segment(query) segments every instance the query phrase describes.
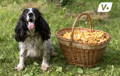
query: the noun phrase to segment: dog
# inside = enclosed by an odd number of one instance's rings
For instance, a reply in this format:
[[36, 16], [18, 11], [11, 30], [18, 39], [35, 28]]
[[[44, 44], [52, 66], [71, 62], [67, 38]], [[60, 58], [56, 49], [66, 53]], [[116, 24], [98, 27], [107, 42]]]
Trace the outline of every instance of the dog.
[[38, 9], [34, 8], [26, 8], [22, 13], [19, 19], [15, 28], [15, 39], [19, 44], [19, 62], [17, 66], [14, 68], [19, 71], [25, 68], [25, 60], [29, 57], [37, 57], [42, 59], [41, 69], [43, 70], [47, 70], [49, 66], [50, 56], [51, 55], [55, 55], [54, 48], [53, 49], [52, 44], [50, 38], [51, 33], [50, 30], [48, 23], [46, 22], [42, 15], [39, 11]]

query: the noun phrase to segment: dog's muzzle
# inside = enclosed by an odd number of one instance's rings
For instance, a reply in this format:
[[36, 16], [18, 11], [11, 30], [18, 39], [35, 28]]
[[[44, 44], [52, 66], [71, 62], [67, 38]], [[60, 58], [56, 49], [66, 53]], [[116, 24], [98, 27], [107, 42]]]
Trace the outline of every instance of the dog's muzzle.
[[27, 17], [28, 15], [27, 19], [28, 23], [28, 29], [31, 30], [35, 28], [35, 23], [34, 25], [35, 21], [35, 17], [33, 13], [28, 13]]

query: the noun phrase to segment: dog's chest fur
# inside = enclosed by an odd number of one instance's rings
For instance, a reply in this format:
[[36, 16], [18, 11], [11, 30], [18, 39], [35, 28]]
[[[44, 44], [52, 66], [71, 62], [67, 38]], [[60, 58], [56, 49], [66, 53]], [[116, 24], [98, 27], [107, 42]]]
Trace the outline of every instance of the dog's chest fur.
[[31, 57], [41, 57], [43, 52], [43, 43], [40, 36], [39, 35], [36, 35], [32, 36], [28, 36], [25, 40], [25, 41], [21, 43], [20, 41], [20, 47], [27, 49], [26, 50], [26, 56]]

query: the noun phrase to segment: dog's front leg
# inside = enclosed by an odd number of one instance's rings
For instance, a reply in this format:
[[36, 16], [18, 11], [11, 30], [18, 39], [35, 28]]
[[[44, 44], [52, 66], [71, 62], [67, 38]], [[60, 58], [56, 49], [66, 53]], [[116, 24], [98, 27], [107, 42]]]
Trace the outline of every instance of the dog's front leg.
[[25, 66], [24, 61], [25, 63], [26, 51], [24, 44], [25, 43], [19, 43], [19, 49], [20, 47], [19, 56], [19, 62], [17, 66], [14, 68], [19, 71], [23, 69], [24, 69]]
[[50, 45], [49, 40], [45, 40], [47, 41], [44, 41], [43, 46], [44, 47], [43, 52], [43, 58], [41, 66], [41, 70], [45, 71], [46, 70], [47, 70], [49, 66], [50, 54], [50, 47], [49, 43]]

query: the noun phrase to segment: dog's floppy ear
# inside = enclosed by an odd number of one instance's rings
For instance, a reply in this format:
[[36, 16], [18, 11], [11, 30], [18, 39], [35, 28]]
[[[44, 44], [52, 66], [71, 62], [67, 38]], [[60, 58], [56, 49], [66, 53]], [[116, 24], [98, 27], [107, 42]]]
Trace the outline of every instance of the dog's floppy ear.
[[43, 40], [48, 40], [50, 37], [50, 29], [48, 24], [44, 18], [43, 18], [41, 13], [36, 9], [34, 9], [35, 13], [37, 18], [35, 22], [36, 27], [36, 31], [38, 31], [41, 36], [42, 40], [45, 41]]
[[21, 40], [23, 42], [25, 40], [26, 36], [26, 29], [27, 31], [26, 25], [22, 18], [22, 15], [19, 19], [15, 28], [15, 37], [16, 41], [20, 42]]

